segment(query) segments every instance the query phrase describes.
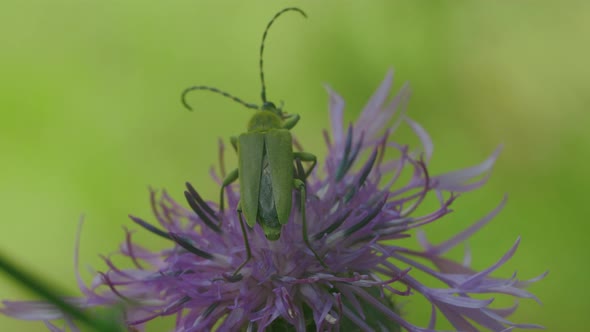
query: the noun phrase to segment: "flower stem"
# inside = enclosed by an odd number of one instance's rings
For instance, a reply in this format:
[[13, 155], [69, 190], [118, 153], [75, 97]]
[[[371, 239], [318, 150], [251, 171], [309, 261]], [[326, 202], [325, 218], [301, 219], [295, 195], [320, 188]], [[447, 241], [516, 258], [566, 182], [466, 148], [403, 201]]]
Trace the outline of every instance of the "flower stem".
[[66, 314], [72, 318], [80, 321], [99, 332], [115, 332], [124, 331], [121, 327], [111, 321], [94, 317], [81, 309], [67, 302], [54, 291], [55, 287], [50, 287], [42, 282], [41, 280], [24, 271], [22, 268], [18, 267], [0, 254], [0, 268], [23, 286], [54, 305]]

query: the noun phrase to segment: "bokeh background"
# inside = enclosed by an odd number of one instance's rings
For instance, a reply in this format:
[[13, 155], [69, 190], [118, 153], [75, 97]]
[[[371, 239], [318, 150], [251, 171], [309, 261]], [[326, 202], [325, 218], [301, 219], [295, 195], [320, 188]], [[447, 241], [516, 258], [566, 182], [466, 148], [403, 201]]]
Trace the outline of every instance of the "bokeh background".
[[[497, 275], [508, 276], [516, 269], [524, 280], [550, 269], [549, 277], [530, 288], [544, 302], [522, 301], [513, 321], [544, 324], [548, 331], [581, 331], [590, 325], [589, 305], [588, 192], [590, 81], [590, 3], [583, 1], [556, 2], [535, 0], [484, 2], [462, 1], [165, 1], [29, 1], [1, 0], [0, 14], [0, 251], [70, 294], [77, 294], [73, 266], [73, 248], [79, 216], [85, 214], [80, 255], [82, 275], [88, 280], [87, 266], [103, 269], [99, 255], [114, 252], [123, 238], [122, 226], [138, 229], [127, 218], [128, 212], [149, 218], [148, 187], [165, 188], [181, 200], [183, 183], [189, 179], [208, 199], [216, 198], [217, 188], [207, 173], [217, 159], [217, 140], [242, 132], [252, 112], [212, 94], [193, 94], [190, 99], [197, 111], [191, 113], [180, 107], [179, 94], [191, 84], [210, 84], [256, 103], [259, 97], [257, 65], [260, 36], [269, 18], [282, 7], [296, 5], [308, 12], [308, 20], [289, 13], [270, 32], [266, 53], [266, 74], [270, 99], [285, 101], [287, 111], [299, 113], [303, 118], [294, 132], [305, 147], [321, 156], [325, 151], [320, 130], [328, 126], [326, 82], [347, 100], [346, 118], [352, 121], [390, 67], [396, 70], [396, 89], [408, 80], [414, 92], [407, 112], [429, 131], [436, 145], [431, 172], [439, 173], [479, 163], [501, 143], [505, 146], [488, 185], [456, 202], [454, 214], [426, 231], [433, 239], [442, 239], [487, 213], [508, 193], [508, 206], [494, 221], [470, 241], [475, 267], [482, 268], [496, 261], [520, 234], [523, 239], [517, 254]], [[0, 275], [0, 299], [34, 298], [11, 280]], [[0, 316], [0, 331], [44, 331], [42, 324], [21, 322]], [[407, 315], [418, 324], [426, 325], [427, 309], [419, 302], [406, 304]], [[138, 232], [137, 238], [148, 246], [154, 237]], [[410, 130], [400, 131], [400, 141], [410, 140]]]

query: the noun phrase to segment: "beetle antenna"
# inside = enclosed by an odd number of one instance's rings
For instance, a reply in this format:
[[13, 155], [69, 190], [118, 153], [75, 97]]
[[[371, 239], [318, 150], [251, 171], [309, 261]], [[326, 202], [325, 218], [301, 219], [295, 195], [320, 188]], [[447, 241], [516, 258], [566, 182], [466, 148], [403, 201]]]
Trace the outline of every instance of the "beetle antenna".
[[248, 108], [259, 110], [260, 108], [259, 106], [254, 104], [248, 103], [226, 92], [213, 87], [205, 86], [193, 86], [184, 90], [181, 96], [181, 100], [185, 108], [192, 111], [192, 107], [187, 103], [186, 96], [189, 92], [197, 90], [205, 90], [220, 94], [225, 97], [232, 99], [232, 100], [241, 104]]
[[282, 14], [288, 11], [294, 11], [298, 12], [307, 18], [307, 15], [300, 9], [296, 7], [288, 7], [276, 13], [274, 17], [270, 20], [263, 34], [262, 40], [260, 48], [260, 61], [259, 59], [260, 74], [262, 89], [261, 95], [263, 104], [267, 102], [266, 95], [266, 90], [264, 77], [263, 66], [263, 54], [265, 42], [266, 37], [269, 29], [277, 18]]

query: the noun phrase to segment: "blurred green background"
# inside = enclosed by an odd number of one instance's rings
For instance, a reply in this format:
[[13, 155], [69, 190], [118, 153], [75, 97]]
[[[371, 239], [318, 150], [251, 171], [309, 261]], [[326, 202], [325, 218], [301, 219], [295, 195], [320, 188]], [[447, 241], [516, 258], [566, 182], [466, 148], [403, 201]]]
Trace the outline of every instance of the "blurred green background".
[[[590, 77], [590, 4], [585, 1], [508, 1], [492, 2], [454, 1], [159, 1], [30, 1], [2, 0], [0, 7], [0, 198], [2, 208], [0, 251], [73, 294], [78, 294], [73, 269], [73, 248], [79, 215], [86, 214], [81, 250], [81, 271], [88, 281], [87, 266], [104, 267], [98, 255], [114, 252], [123, 238], [122, 224], [136, 230], [127, 217], [128, 212], [149, 218], [148, 186], [167, 189], [181, 201], [183, 182], [189, 180], [209, 199], [216, 198], [217, 188], [207, 173], [217, 159], [217, 140], [242, 132], [252, 112], [212, 94], [194, 94], [189, 97], [197, 111], [191, 113], [180, 107], [179, 94], [191, 84], [206, 84], [225, 89], [247, 100], [258, 102], [258, 50], [261, 34], [269, 18], [282, 7], [297, 5], [309, 14], [307, 21], [292, 13], [282, 18], [270, 33], [266, 51], [266, 71], [269, 99], [286, 102], [286, 111], [299, 113], [303, 118], [294, 132], [306, 148], [320, 155], [325, 153], [320, 130], [328, 126], [326, 82], [347, 100], [346, 119], [354, 119], [389, 68], [395, 68], [396, 89], [409, 80], [413, 91], [408, 113], [428, 130], [436, 145], [431, 172], [438, 173], [477, 164], [502, 143], [504, 148], [488, 186], [458, 200], [453, 215], [426, 230], [437, 241], [463, 228], [492, 209], [508, 192], [509, 204], [497, 218], [470, 241], [475, 266], [481, 269], [496, 261], [520, 234], [523, 238], [518, 253], [497, 275], [508, 276], [516, 269], [524, 280], [550, 269], [549, 277], [530, 288], [544, 302], [524, 301], [512, 321], [544, 324], [549, 331], [579, 331], [590, 325], [588, 279], [588, 192]], [[0, 299], [33, 298], [11, 280], [0, 275]], [[44, 331], [42, 324], [22, 322], [0, 316], [1, 331]], [[426, 325], [427, 309], [419, 302], [406, 304], [407, 315], [418, 324]], [[153, 237], [138, 231], [137, 238], [148, 246]], [[395, 138], [404, 141], [410, 137], [408, 129]]]

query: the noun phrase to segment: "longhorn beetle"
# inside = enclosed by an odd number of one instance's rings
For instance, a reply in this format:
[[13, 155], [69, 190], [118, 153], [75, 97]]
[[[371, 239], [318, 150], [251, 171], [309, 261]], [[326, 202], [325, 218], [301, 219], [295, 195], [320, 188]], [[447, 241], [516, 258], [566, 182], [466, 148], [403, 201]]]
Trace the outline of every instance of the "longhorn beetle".
[[293, 152], [291, 130], [301, 118], [296, 114], [288, 114], [267, 99], [263, 68], [263, 56], [265, 41], [270, 27], [280, 15], [288, 11], [295, 11], [306, 17], [305, 13], [300, 8], [290, 7], [279, 11], [268, 23], [262, 37], [259, 65], [260, 71], [262, 105], [248, 103], [228, 93], [213, 87], [205, 86], [195, 86], [185, 89], [182, 95], [182, 101], [185, 107], [192, 110], [186, 101], [186, 95], [193, 90], [205, 90], [220, 94], [248, 108], [258, 110], [249, 121], [247, 132], [230, 139], [238, 154], [238, 169], [233, 170], [223, 181], [220, 193], [220, 212], [224, 211], [224, 189], [239, 178], [240, 182], [240, 200], [237, 209], [247, 252], [247, 257], [234, 273], [232, 278], [240, 278], [239, 272], [251, 258], [251, 252], [242, 215], [243, 214], [248, 225], [253, 228], [257, 221], [269, 241], [279, 240], [282, 226], [288, 222], [292, 208], [292, 189], [299, 191], [303, 238], [305, 243], [322, 265], [326, 266], [318, 254], [311, 246], [307, 232], [305, 183], [294, 175], [294, 160], [313, 163], [304, 174], [307, 178], [317, 163], [316, 155], [304, 152]]

